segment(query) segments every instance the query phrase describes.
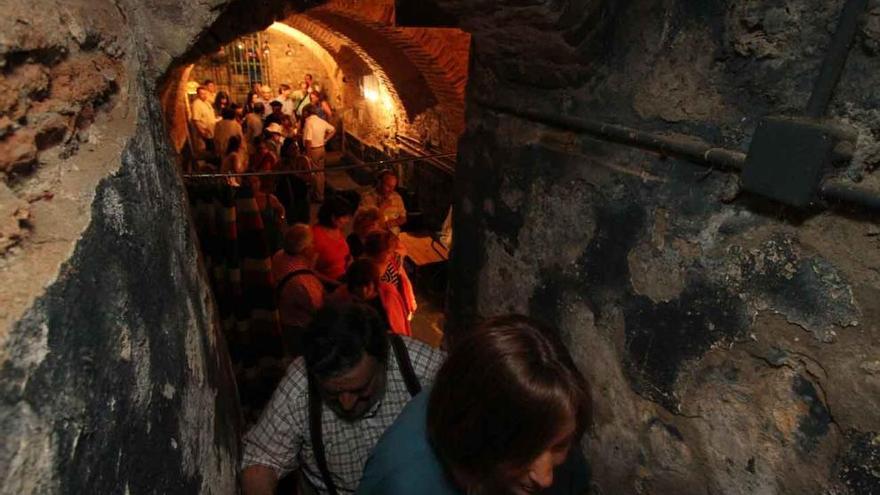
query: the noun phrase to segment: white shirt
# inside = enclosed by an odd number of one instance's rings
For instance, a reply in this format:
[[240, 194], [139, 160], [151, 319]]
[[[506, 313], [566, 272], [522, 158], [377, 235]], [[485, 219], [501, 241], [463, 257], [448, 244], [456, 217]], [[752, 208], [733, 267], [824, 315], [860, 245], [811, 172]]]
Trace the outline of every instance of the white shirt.
[[[243, 439], [241, 468], [257, 465], [271, 468], [280, 478], [300, 466], [306, 478], [319, 494], [327, 493], [316, 459], [310, 436], [306, 369], [303, 358], [297, 358], [289, 367], [268, 405], [264, 409], [258, 423], [250, 429]], [[386, 381], [384, 397], [369, 411], [356, 421], [342, 420], [324, 404], [321, 419], [326, 461], [339, 493], [354, 493], [370, 453], [382, 434], [394, 421], [411, 398], [393, 352], [389, 349], [386, 367]], [[430, 386], [445, 357], [445, 353], [407, 337], [403, 337], [415, 373], [423, 389]]]
[[312, 115], [306, 119], [303, 132], [303, 140], [309, 142], [308, 146], [312, 148], [322, 147], [325, 145], [326, 137], [330, 132], [335, 132], [335, 128], [330, 124], [316, 115]]
[[273, 101], [278, 101], [282, 103], [282, 112], [286, 115], [293, 116], [295, 110], [296, 102], [289, 98], [284, 99], [280, 96], [274, 99]]
[[216, 122], [216, 118], [213, 107], [209, 103], [198, 98], [196, 98], [192, 104], [192, 121], [199, 131], [202, 137], [210, 139], [213, 138], [214, 128]]

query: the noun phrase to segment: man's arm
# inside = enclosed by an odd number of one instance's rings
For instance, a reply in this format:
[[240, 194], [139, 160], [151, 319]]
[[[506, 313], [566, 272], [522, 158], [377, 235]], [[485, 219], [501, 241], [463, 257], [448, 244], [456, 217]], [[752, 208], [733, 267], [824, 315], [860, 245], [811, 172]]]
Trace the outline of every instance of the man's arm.
[[303, 417], [303, 406], [301, 398], [305, 390], [304, 364], [295, 360], [273, 395], [256, 425], [251, 428], [243, 438], [241, 468], [242, 487], [245, 495], [273, 495], [279, 477], [299, 467], [299, 456], [302, 445]]
[[204, 139], [211, 139], [210, 133], [208, 128], [209, 122], [205, 111], [203, 102], [199, 101], [193, 104], [192, 109], [192, 121], [199, 135]]
[[192, 122], [197, 132], [202, 139], [211, 139], [210, 133], [209, 133], [207, 125], [201, 120], [196, 117], [193, 117]]
[[259, 465], [253, 465], [244, 469], [242, 473], [242, 490], [244, 495], [275, 495], [275, 491], [278, 483], [278, 477], [275, 471], [271, 468]]
[[312, 146], [312, 128], [308, 122], [304, 122], [302, 127], [303, 127], [302, 131], [303, 143], [307, 152]]
[[336, 131], [334, 126], [333, 126], [328, 123], [325, 129], [325, 143], [331, 139], [335, 134]]

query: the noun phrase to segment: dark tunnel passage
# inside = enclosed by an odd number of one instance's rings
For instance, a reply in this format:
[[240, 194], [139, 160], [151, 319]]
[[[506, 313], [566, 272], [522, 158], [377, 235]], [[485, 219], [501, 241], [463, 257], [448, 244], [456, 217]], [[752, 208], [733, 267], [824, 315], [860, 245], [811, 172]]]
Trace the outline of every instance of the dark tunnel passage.
[[[401, 273], [414, 290], [403, 294], [409, 313], [397, 319], [393, 310], [387, 316], [394, 330], [438, 348], [443, 338], [446, 270], [451, 244], [451, 195], [458, 137], [462, 133], [469, 36], [456, 28], [399, 28], [365, 8], [350, 11], [333, 4], [290, 15], [264, 30], [240, 36], [189, 63], [173, 67], [159, 91], [170, 139], [177, 151], [203, 259], [218, 309], [223, 334], [230, 350], [246, 425], [252, 427], [291, 361], [302, 352], [296, 344], [317, 308], [345, 297], [347, 272], [342, 278], [323, 262], [334, 256], [330, 245], [319, 243], [325, 231], [320, 210], [342, 201], [352, 222], [339, 228], [348, 245], [348, 263], [369, 255], [369, 232], [390, 229], [399, 248]], [[288, 239], [299, 226], [311, 226], [316, 262], [296, 256], [287, 261]], [[286, 276], [298, 270], [312, 270], [321, 277], [322, 288]], [[383, 182], [394, 181], [389, 208], [373, 198]], [[314, 142], [316, 123], [333, 130], [332, 137]], [[319, 121], [307, 115], [320, 111]], [[250, 212], [259, 212], [257, 223]]]
[[[577, 447], [589, 462], [589, 493], [880, 494], [880, 174], [880, 117], [876, 87], [880, 64], [880, 5], [868, 0], [475, 2], [454, 0], [156, 2], [152, 0], [12, 2], [0, 24], [0, 361], [0, 493], [239, 493], [247, 433], [289, 363], [272, 259], [290, 232], [314, 232], [321, 205], [342, 198], [354, 218], [390, 171], [408, 218], [395, 235], [418, 309], [394, 320], [425, 345], [414, 364], [419, 381], [439, 364], [431, 350], [467, 337], [478, 321], [497, 315], [524, 314], [556, 329], [593, 395], [592, 423]], [[206, 134], [197, 115], [215, 102], [198, 94], [209, 79], [234, 104], [279, 101], [277, 120], [246, 118], [218, 107], [211, 124], [235, 120], [254, 148], [229, 152], [228, 139]], [[301, 115], [307, 102], [334, 131], [324, 143]], [[337, 478], [343, 490], [354, 489], [368, 453], [353, 444], [358, 472]], [[324, 162], [324, 198], [313, 198], [318, 155]], [[404, 403], [412, 396], [407, 378], [394, 384]], [[454, 232], [454, 250], [442, 241], [444, 223]], [[297, 192], [285, 196], [277, 186], [297, 179]], [[383, 269], [397, 259], [390, 255], [372, 264]]]

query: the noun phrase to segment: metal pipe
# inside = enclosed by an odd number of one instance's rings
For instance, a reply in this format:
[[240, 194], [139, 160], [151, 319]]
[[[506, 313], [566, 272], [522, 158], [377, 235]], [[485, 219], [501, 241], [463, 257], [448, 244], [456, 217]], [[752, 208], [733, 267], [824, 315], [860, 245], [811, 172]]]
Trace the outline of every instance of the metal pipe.
[[490, 109], [556, 127], [585, 133], [607, 141], [630, 145], [644, 149], [695, 160], [699, 163], [707, 163], [717, 168], [738, 171], [742, 170], [746, 157], [745, 153], [713, 146], [695, 139], [689, 140], [650, 133], [627, 127], [598, 121], [556, 114], [548, 114], [530, 109], [478, 100], [480, 104]]
[[847, 0], [840, 15], [835, 33], [832, 38], [831, 45], [826, 53], [806, 109], [806, 115], [815, 118], [821, 118], [825, 115], [842, 72], [845, 66], [858, 25], [859, 18], [866, 9], [868, 0]]
[[864, 188], [860, 188], [847, 185], [839, 181], [827, 181], [821, 186], [820, 191], [821, 196], [825, 199], [840, 202], [858, 205], [870, 211], [880, 213], [880, 196], [875, 192]]
[[[700, 165], [707, 165], [715, 168], [738, 172], [742, 170], [746, 158], [746, 154], [697, 142], [671, 138], [612, 124], [555, 114], [549, 115], [533, 110], [525, 109], [478, 100], [480, 104], [489, 109], [565, 130], [586, 133], [604, 140], [687, 158]], [[823, 198], [860, 206], [870, 211], [877, 211], [880, 204], [880, 197], [876, 191], [848, 186], [834, 180], [829, 180], [820, 186], [820, 194]]]

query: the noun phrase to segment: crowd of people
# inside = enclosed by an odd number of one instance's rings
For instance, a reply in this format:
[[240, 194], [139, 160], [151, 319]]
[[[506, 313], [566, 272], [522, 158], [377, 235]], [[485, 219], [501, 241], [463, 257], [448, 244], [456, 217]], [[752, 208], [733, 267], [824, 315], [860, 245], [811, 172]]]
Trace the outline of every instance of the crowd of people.
[[[256, 84], [242, 106], [233, 102], [209, 80], [199, 87], [192, 105], [193, 149], [201, 170], [232, 173], [295, 170], [312, 172], [305, 181], [294, 175], [229, 177], [224, 186], [245, 192], [238, 213], [244, 234], [250, 225], [261, 224], [261, 241], [271, 254], [268, 278], [281, 326], [280, 340], [286, 371], [260, 415], [242, 440], [241, 482], [244, 495], [275, 495], [281, 483], [294, 483], [291, 493], [314, 494], [400, 495], [414, 493], [437, 495], [550, 493], [575, 495], [587, 491], [589, 475], [578, 441], [589, 427], [591, 404], [588, 386], [555, 331], [525, 317], [511, 316], [488, 320], [449, 346], [449, 355], [412, 338], [411, 320], [418, 306], [403, 260], [406, 254], [398, 236], [407, 219], [407, 210], [397, 190], [399, 178], [391, 169], [379, 173], [374, 187], [353, 200], [324, 192], [325, 145], [335, 134], [333, 109], [308, 74], [298, 90], [282, 84], [276, 92]], [[309, 202], [319, 204], [316, 222], [310, 223]]]
[[[403, 263], [405, 251], [397, 236], [388, 228], [381, 210], [373, 205], [360, 208], [353, 214], [349, 201], [339, 196], [330, 196], [319, 208], [316, 223], [310, 226], [302, 223], [296, 223], [286, 228], [280, 248], [272, 257], [271, 264], [282, 328], [282, 335], [289, 355], [300, 355], [300, 338], [318, 310], [328, 303], [360, 302], [371, 306], [394, 333], [407, 336], [413, 335], [410, 322], [417, 308], [417, 304], [412, 285]], [[351, 233], [346, 235], [353, 218], [355, 227]]]
[[[206, 79], [197, 89], [190, 110], [192, 152], [200, 172], [218, 171], [225, 173], [261, 172], [279, 170], [311, 170], [308, 180], [312, 202], [322, 202], [324, 195], [324, 169], [327, 142], [336, 134], [334, 111], [325, 94], [310, 74], [306, 74], [298, 89], [294, 91], [289, 84], [281, 84], [275, 92], [267, 85], [255, 82], [244, 103], [234, 103], [226, 92], [218, 91], [215, 82]], [[234, 177], [230, 179], [230, 185], [237, 186], [242, 182]]]
[[[272, 255], [272, 276], [287, 355], [297, 355], [300, 336], [317, 310], [326, 302], [359, 301], [373, 306], [397, 334], [411, 335], [410, 323], [417, 306], [412, 286], [403, 265], [405, 251], [397, 237], [407, 218], [406, 209], [397, 188], [399, 179], [392, 170], [379, 172], [376, 186], [354, 200], [337, 195], [325, 197], [325, 144], [335, 135], [332, 106], [308, 73], [296, 92], [287, 84], [280, 85], [276, 95], [268, 86], [255, 84], [243, 105], [233, 103], [225, 92], [216, 92], [216, 86], [210, 79], [198, 87], [191, 114], [202, 169], [215, 169], [223, 173], [264, 172], [278, 170], [294, 170], [312, 173], [295, 175], [230, 177], [227, 183], [233, 187], [250, 187], [261, 218], [265, 240]], [[309, 203], [318, 203], [317, 221], [311, 226]], [[354, 230], [349, 234], [349, 225], [354, 217]]]
[[314, 317], [302, 340], [303, 357], [293, 361], [259, 420], [243, 438], [241, 481], [244, 495], [272, 495], [276, 493], [384, 495], [424, 494], [431, 495], [489, 494], [494, 495], [541, 493], [572, 495], [586, 493], [589, 483], [588, 469], [579, 444], [591, 421], [591, 402], [588, 384], [578, 371], [556, 331], [520, 315], [488, 320], [451, 345], [449, 355], [415, 340], [392, 333], [378, 311], [362, 302], [325, 305]]

